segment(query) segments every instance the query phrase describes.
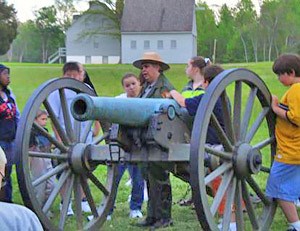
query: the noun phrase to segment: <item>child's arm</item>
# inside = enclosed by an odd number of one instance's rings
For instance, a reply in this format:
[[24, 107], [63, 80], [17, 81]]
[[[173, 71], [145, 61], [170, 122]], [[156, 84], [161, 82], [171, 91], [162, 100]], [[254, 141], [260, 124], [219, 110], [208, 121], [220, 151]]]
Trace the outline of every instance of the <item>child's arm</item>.
[[185, 99], [179, 92], [175, 90], [171, 90], [170, 93], [171, 97], [176, 100], [177, 103], [182, 107], [186, 107], [185, 100]]
[[279, 105], [277, 96], [273, 95], [272, 96], [272, 101], [271, 105], [272, 109], [276, 115], [283, 119], [287, 120], [286, 113], [287, 111], [281, 108]]

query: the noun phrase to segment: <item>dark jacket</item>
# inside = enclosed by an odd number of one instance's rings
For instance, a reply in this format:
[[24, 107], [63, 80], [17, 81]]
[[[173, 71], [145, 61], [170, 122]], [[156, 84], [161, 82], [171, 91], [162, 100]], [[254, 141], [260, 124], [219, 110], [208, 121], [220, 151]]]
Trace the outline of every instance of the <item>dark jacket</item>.
[[17, 109], [15, 101], [12, 97], [11, 94], [10, 90], [6, 89], [2, 89], [7, 96], [8, 100], [4, 101], [2, 97], [0, 97], [0, 140], [2, 141], [6, 141], [10, 142], [10, 141], [14, 140], [16, 134], [17, 122]]
[[[163, 96], [162, 94], [166, 91], [170, 91], [175, 89], [174, 87], [169, 81], [163, 74], [162, 74], [161, 73], [155, 84], [151, 89], [146, 98], [163, 98]], [[144, 94], [145, 90], [149, 84], [150, 83], [144, 83], [142, 87], [141, 93], [140, 96], [141, 96]]]

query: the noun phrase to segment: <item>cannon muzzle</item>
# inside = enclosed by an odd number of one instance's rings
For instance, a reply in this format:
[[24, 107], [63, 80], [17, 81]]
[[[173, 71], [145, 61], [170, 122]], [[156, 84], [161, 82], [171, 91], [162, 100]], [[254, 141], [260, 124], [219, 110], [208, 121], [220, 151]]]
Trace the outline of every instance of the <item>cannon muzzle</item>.
[[175, 116], [176, 112], [179, 112], [180, 107], [174, 100], [170, 99], [165, 99], [133, 98], [126, 98], [104, 97], [93, 97], [87, 94], [78, 94], [72, 102], [71, 105], [71, 112], [73, 116], [76, 120], [82, 121], [91, 120], [104, 120], [122, 125], [134, 127], [143, 127], [148, 125], [150, 119], [154, 114], [165, 110], [167, 112], [171, 114], [170, 116]]

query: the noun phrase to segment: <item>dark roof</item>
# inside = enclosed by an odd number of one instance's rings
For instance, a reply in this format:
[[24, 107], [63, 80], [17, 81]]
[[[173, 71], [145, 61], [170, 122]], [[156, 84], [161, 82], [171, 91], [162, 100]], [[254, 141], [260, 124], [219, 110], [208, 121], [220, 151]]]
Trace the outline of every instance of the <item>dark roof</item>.
[[195, 0], [125, 0], [124, 10], [123, 13], [121, 31], [124, 32], [151, 32], [192, 31], [193, 25], [193, 18], [194, 14]]

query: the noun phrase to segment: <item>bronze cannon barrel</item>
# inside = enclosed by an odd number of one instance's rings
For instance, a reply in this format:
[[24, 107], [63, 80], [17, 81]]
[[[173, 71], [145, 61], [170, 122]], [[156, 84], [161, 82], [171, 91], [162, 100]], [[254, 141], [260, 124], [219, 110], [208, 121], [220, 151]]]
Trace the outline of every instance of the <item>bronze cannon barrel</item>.
[[164, 99], [156, 98], [158, 99], [142, 98], [126, 98], [104, 97], [93, 97], [87, 94], [78, 94], [72, 102], [71, 105], [71, 112], [73, 116], [76, 120], [82, 121], [91, 120], [100, 120], [102, 119], [110, 122], [119, 124], [127, 126], [138, 127], [142, 127], [148, 125], [150, 119], [154, 114], [165, 109], [169, 116], [175, 116], [176, 112], [179, 112], [180, 108], [178, 104], [174, 100], [170, 99]]

